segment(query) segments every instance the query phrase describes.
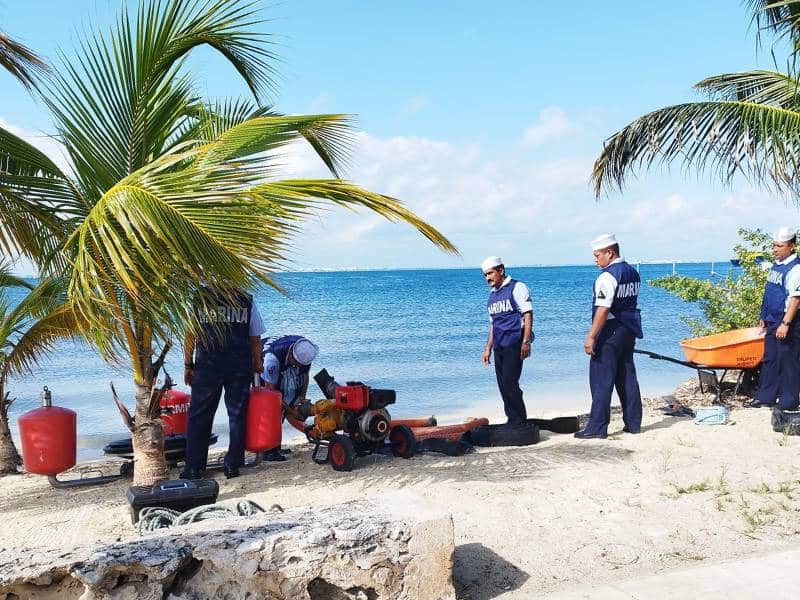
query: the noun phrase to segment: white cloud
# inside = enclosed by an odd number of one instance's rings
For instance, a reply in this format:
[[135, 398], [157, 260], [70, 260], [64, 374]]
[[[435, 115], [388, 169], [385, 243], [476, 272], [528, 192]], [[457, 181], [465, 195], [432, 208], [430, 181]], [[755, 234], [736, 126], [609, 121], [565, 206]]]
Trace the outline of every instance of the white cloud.
[[550, 142], [562, 139], [579, 131], [579, 127], [569, 119], [563, 109], [555, 106], [551, 106], [543, 109], [539, 114], [539, 121], [525, 129], [522, 139], [523, 145], [534, 148], [538, 147]]
[[[589, 263], [588, 241], [604, 230], [620, 234], [626, 255], [639, 260], [725, 258], [736, 241], [738, 226], [772, 228], [784, 222], [800, 222], [797, 209], [745, 185], [727, 191], [719, 186], [688, 184], [679, 177], [646, 176], [622, 194], [615, 194], [595, 202], [589, 181], [594, 155], [589, 151], [566, 158], [536, 158], [522, 155], [492, 156], [479, 145], [401, 136], [384, 139], [359, 133], [352, 168], [346, 177], [369, 189], [402, 199], [411, 209], [434, 225], [459, 246], [464, 257], [461, 261], [441, 255], [407, 225], [390, 223], [368, 212], [333, 209], [307, 225], [300, 249], [300, 265], [305, 268], [345, 266], [458, 266], [476, 263], [486, 254], [502, 252], [511, 264]], [[291, 159], [292, 176], [325, 176], [324, 169], [312, 153], [304, 150]], [[757, 209], [762, 210], [757, 220], [753, 218]]]
[[[464, 250], [465, 258], [472, 244], [476, 244], [475, 254], [486, 254], [478, 239], [486, 235], [497, 237], [492, 242], [498, 249], [514, 246], [516, 238], [523, 238], [545, 228], [554, 232], [569, 226], [570, 214], [560, 215], [565, 198], [588, 197], [588, 175], [593, 159], [589, 156], [552, 160], [528, 161], [488, 157], [478, 144], [458, 145], [444, 141], [402, 136], [382, 139], [362, 133], [358, 135], [352, 170], [345, 176], [366, 188], [401, 199], [413, 210], [438, 228]], [[350, 255], [346, 265], [353, 264], [355, 255], [369, 264], [401, 264], [406, 260], [415, 264], [444, 259], [407, 226], [389, 223], [369, 213], [332, 210], [308, 224], [303, 239], [303, 267], [319, 266], [314, 263], [333, 258], [333, 254]], [[286, 161], [293, 177], [324, 175], [319, 162], [307, 149], [297, 146]], [[382, 253], [361, 254], [365, 244], [372, 248], [382, 244]], [[400, 244], [396, 251], [391, 248], [390, 241]]]

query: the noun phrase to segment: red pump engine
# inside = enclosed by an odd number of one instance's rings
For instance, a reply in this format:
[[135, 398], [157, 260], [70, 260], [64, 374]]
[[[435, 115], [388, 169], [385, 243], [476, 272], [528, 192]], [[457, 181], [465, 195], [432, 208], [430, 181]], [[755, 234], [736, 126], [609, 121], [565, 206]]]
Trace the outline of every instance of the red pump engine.
[[326, 399], [300, 405], [293, 410], [302, 423], [309, 417], [314, 416], [314, 425], [304, 430], [310, 441], [316, 443], [312, 459], [321, 464], [329, 462], [335, 470], [348, 471], [352, 469], [355, 457], [372, 453], [388, 442], [394, 455], [408, 458], [413, 455], [416, 444], [411, 429], [402, 424], [391, 428], [391, 417], [386, 407], [396, 402], [396, 391], [386, 389], [374, 389], [358, 381], [349, 381], [344, 385], [340, 385], [324, 369], [313, 377], [325, 395]]

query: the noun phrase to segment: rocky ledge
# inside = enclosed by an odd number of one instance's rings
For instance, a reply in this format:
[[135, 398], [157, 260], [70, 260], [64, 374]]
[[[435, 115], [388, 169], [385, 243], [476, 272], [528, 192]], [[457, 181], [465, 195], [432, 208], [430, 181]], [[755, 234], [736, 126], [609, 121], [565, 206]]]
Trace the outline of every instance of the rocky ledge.
[[401, 494], [369, 500], [277, 513], [260, 513], [254, 516], [209, 520], [173, 529], [162, 529], [138, 538], [101, 547], [77, 547], [64, 552], [0, 549], [0, 600], [32, 599], [95, 600], [105, 599], [180, 600], [217, 598], [338, 600], [419, 599], [436, 600], [455, 599], [452, 577], [454, 539], [451, 515], [429, 509], [416, 497]]

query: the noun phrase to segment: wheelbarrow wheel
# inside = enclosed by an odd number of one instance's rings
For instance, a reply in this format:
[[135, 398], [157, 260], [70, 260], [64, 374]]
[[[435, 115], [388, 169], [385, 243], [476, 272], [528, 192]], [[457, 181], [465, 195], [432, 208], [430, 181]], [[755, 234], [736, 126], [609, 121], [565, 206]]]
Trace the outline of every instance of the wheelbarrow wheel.
[[353, 469], [356, 453], [354, 446], [349, 437], [335, 433], [330, 439], [329, 444], [329, 461], [333, 469], [337, 471], [350, 471]]
[[414, 455], [416, 447], [416, 440], [413, 431], [406, 425], [396, 425], [391, 430], [389, 434], [389, 439], [392, 453], [395, 457], [399, 457], [407, 459]]
[[740, 395], [745, 395], [753, 398], [758, 388], [761, 368], [759, 366], [745, 370], [742, 376], [742, 380], [738, 391]]

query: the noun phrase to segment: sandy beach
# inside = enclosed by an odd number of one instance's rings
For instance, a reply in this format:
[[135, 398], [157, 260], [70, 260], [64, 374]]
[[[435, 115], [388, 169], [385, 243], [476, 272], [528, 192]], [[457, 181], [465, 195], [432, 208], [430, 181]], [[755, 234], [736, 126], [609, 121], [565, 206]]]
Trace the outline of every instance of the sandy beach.
[[[615, 416], [608, 440], [579, 441], [570, 436], [544, 432], [540, 444], [519, 448], [482, 448], [460, 458], [423, 453], [407, 461], [379, 455], [361, 458], [352, 473], [339, 473], [311, 462], [309, 445], [298, 445], [285, 463], [265, 463], [228, 482], [219, 473], [220, 501], [249, 498], [266, 507], [276, 503], [285, 508], [329, 504], [400, 490], [410, 491], [453, 514], [456, 535], [455, 584], [460, 599], [527, 598], [597, 584], [608, 583], [796, 547], [800, 521], [800, 478], [795, 464], [800, 440], [771, 431], [768, 410], [735, 410], [727, 426], [697, 426], [689, 419], [665, 416], [651, 407], [645, 411], [642, 434], [622, 434], [622, 422]], [[5, 547], [42, 547], [56, 551], [79, 543], [104, 542], [136, 538], [124, 497], [128, 482], [71, 490], [53, 490], [42, 476], [23, 475], [4, 478], [0, 491], [0, 544]]]

